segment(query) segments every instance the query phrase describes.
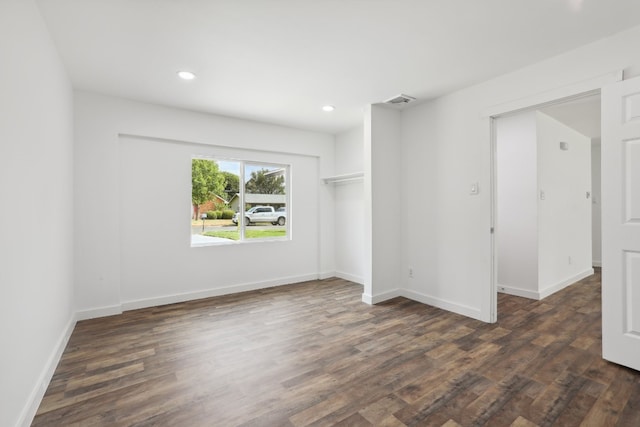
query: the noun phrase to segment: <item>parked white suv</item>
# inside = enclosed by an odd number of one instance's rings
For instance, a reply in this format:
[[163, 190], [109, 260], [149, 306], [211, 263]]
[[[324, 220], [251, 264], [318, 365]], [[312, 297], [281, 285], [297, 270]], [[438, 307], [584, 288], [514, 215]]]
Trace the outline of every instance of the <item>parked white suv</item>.
[[[251, 208], [244, 213], [244, 221], [246, 226], [255, 223], [270, 223], [273, 225], [278, 225], [282, 226], [286, 224], [286, 208], [280, 208], [276, 210], [271, 206], [256, 206]], [[239, 213], [236, 213], [232, 219], [233, 224], [238, 224], [239, 220]]]

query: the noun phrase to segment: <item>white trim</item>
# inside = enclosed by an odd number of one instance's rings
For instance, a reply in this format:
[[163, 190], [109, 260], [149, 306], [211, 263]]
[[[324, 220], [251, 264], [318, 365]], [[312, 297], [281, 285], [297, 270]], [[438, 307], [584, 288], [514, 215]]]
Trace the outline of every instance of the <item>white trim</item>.
[[552, 89], [529, 96], [486, 108], [481, 115], [482, 118], [495, 117], [505, 114], [515, 112], [521, 110], [556, 102], [563, 99], [581, 95], [594, 91], [600, 90], [603, 86], [623, 80], [623, 70], [617, 70], [612, 72], [568, 85]]
[[539, 291], [534, 291], [498, 284], [498, 292], [536, 300], [541, 300], [595, 273], [592, 267], [578, 274], [547, 287]]
[[76, 324], [76, 317], [73, 313], [69, 320], [52, 351], [39, 376], [21, 412], [17, 425], [26, 427], [30, 426], [42, 401], [44, 395], [67, 344]]
[[115, 315], [122, 314], [123, 310], [122, 305], [118, 304], [117, 305], [107, 306], [89, 309], [83, 310], [76, 312], [76, 318], [78, 321], [109, 316]]
[[354, 275], [349, 273], [338, 271], [335, 272], [335, 277], [336, 277], [349, 281], [362, 285], [364, 285], [364, 278], [361, 276]]
[[375, 295], [362, 294], [362, 301], [370, 305], [374, 305], [397, 297], [402, 296], [402, 289], [393, 289], [395, 290], [388, 291]]
[[538, 299], [543, 299], [581, 280], [594, 274], [594, 268], [590, 268], [576, 275], [543, 289], [539, 293], [541, 297]]
[[405, 289], [394, 289], [374, 296], [362, 293], [362, 302], [372, 305], [397, 297], [402, 297], [448, 311], [450, 311], [461, 315], [483, 321], [480, 310], [476, 308], [467, 306], [424, 294], [416, 291]]
[[176, 303], [218, 296], [261, 289], [278, 286], [314, 280], [318, 280], [318, 273], [305, 275], [286, 277], [260, 282], [255, 282], [235, 285], [219, 288], [155, 297], [126, 301], [122, 303], [123, 310], [125, 311]]
[[403, 297], [422, 303], [455, 313], [478, 320], [483, 321], [481, 310], [476, 308], [460, 304], [446, 300], [421, 293], [416, 291], [404, 289], [401, 293]]
[[[494, 229], [494, 234], [490, 237], [491, 253], [490, 292], [492, 298], [496, 298], [497, 292], [497, 246], [495, 242], [497, 229], [497, 193], [496, 140], [495, 123], [494, 119], [502, 115], [535, 108], [544, 105], [551, 105], [563, 102], [571, 98], [578, 98], [601, 91], [604, 86], [623, 80], [624, 76], [623, 70], [617, 70], [588, 79], [548, 90], [508, 102], [488, 107], [479, 115], [481, 119], [489, 118], [489, 132], [491, 152], [490, 173], [492, 182], [491, 193], [490, 221]], [[561, 282], [536, 294], [538, 299], [544, 294], [549, 295], [563, 287]], [[498, 314], [496, 305], [495, 312], [490, 313], [490, 321], [495, 322]], [[515, 288], [509, 288], [513, 295], [525, 296], [514, 293], [522, 291]]]
[[329, 271], [321, 273], [282, 278], [263, 282], [256, 282], [200, 291], [192, 292], [128, 301], [121, 304], [83, 310], [76, 312], [76, 318], [78, 321], [121, 314], [125, 311], [187, 301], [248, 291], [301, 282], [312, 280], [322, 280], [334, 277], [339, 277], [360, 284], [356, 279], [363, 280], [356, 276], [352, 276], [339, 272]]
[[595, 267], [602, 267], [602, 261], [600, 260], [593, 260], [592, 262], [592, 266]]
[[318, 275], [318, 279], [321, 280], [328, 279], [333, 277], [337, 277], [335, 271], [328, 271], [326, 272], [320, 272]]
[[497, 165], [497, 129], [496, 118], [489, 116], [490, 138], [490, 157], [489, 161], [490, 173], [490, 228], [489, 232], [490, 236], [490, 287], [489, 310], [489, 323], [496, 323], [498, 314], [498, 301], [497, 288], [498, 274], [497, 239], [496, 235], [497, 227], [497, 200], [498, 188]]
[[540, 296], [538, 292], [515, 287], [498, 284], [497, 287], [498, 292], [516, 296], [537, 300], [539, 300]]

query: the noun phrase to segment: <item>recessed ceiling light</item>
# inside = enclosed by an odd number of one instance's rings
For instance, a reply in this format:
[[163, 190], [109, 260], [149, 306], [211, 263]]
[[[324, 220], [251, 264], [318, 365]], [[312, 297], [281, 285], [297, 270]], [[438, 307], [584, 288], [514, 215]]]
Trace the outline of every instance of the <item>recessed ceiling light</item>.
[[335, 110], [335, 107], [331, 105], [326, 105], [322, 107], [322, 110], [326, 112], [330, 112]]
[[187, 71], [179, 71], [177, 73], [180, 78], [186, 80], [192, 80], [196, 78], [195, 74], [191, 72]]

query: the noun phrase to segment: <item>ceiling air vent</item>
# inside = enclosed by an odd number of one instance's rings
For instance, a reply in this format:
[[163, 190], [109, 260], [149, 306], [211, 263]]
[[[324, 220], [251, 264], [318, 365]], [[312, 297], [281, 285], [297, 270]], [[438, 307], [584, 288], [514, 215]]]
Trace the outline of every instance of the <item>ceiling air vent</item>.
[[399, 105], [406, 104], [410, 102], [415, 100], [416, 98], [403, 94], [399, 94], [399, 95], [393, 97], [385, 101], [384, 102], [384, 103], [389, 104]]

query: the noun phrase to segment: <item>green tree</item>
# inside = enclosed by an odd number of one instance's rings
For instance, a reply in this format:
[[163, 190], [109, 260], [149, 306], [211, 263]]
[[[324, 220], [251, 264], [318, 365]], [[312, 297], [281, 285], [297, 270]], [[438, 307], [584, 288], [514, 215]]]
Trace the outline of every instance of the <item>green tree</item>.
[[194, 209], [195, 219], [199, 219], [199, 205], [213, 199], [215, 195], [224, 194], [224, 177], [220, 172], [217, 164], [215, 161], [203, 159], [192, 159], [192, 202]]
[[236, 194], [240, 192], [239, 185], [239, 179], [238, 175], [225, 171], [220, 172], [224, 177], [224, 187], [223, 194], [220, 194], [221, 197], [227, 201], [229, 201]]
[[247, 193], [260, 194], [285, 194], [285, 179], [282, 174], [274, 173], [265, 168], [260, 170], [251, 172], [251, 177], [247, 182], [245, 188]]

